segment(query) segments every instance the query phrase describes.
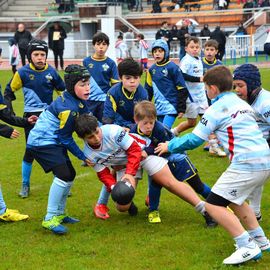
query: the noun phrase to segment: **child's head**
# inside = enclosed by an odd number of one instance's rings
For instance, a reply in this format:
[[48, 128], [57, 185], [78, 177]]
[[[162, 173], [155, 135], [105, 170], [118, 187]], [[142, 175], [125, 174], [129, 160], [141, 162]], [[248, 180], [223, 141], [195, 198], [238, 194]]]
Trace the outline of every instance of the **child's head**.
[[205, 74], [203, 78], [203, 82], [205, 83], [208, 97], [211, 99], [215, 98], [218, 94], [222, 92], [229, 91], [232, 89], [232, 81], [233, 83], [232, 75], [230, 71], [227, 67], [223, 66], [217, 66], [208, 70]]
[[32, 39], [29, 43], [27, 49], [27, 56], [29, 63], [32, 63], [35, 67], [35, 68], [39, 70], [44, 69], [44, 68], [46, 65], [46, 61], [48, 53], [48, 46], [46, 42], [42, 40]]
[[253, 94], [256, 90], [261, 88], [261, 76], [259, 70], [255, 65], [249, 64], [244, 64], [235, 69], [233, 73], [233, 84], [237, 94], [239, 97], [251, 104], [254, 99], [252, 98]]
[[142, 34], [138, 34], [137, 37], [138, 40], [143, 40], [144, 39], [144, 35]]
[[118, 41], [119, 40], [123, 40], [123, 34], [122, 36], [121, 34], [117, 36]]
[[109, 44], [109, 38], [106, 34], [102, 32], [97, 32], [93, 37], [92, 43], [94, 48], [95, 53], [94, 54], [97, 58], [104, 57], [105, 54], [108, 48]]
[[8, 39], [9, 46], [11, 46], [16, 45], [16, 41], [13, 37]]
[[167, 42], [162, 39], [158, 39], [153, 42], [151, 50], [152, 52], [152, 54], [156, 63], [162, 63], [168, 60], [169, 58], [169, 50]]
[[192, 36], [191, 36], [187, 38], [185, 42], [186, 46], [185, 44], [185, 51], [190, 55], [194, 57], [198, 57], [200, 54], [201, 47], [199, 38]]
[[140, 65], [136, 61], [131, 58], [127, 58], [118, 64], [118, 70], [119, 76], [122, 82], [124, 88], [130, 92], [135, 92], [138, 87], [140, 83], [140, 79], [142, 74], [142, 69]]
[[204, 53], [206, 60], [210, 61], [214, 61], [216, 57], [216, 55], [218, 52], [218, 42], [216, 40], [210, 39], [211, 40], [207, 40], [204, 45]]
[[83, 139], [87, 142], [90, 147], [96, 148], [100, 146], [102, 139], [102, 132], [98, 125], [98, 121], [97, 121], [96, 117], [93, 116], [88, 114], [82, 114], [77, 117], [75, 121], [75, 125], [74, 129], [78, 136], [79, 137]]
[[86, 68], [80, 65], [74, 64], [72, 64], [67, 66], [65, 70], [64, 79], [67, 91], [72, 95], [77, 98], [82, 100], [86, 100], [89, 98], [90, 92], [90, 81], [89, 83], [90, 78], [90, 74]]
[[146, 101], [142, 101], [136, 104], [134, 110], [134, 119], [140, 130], [143, 134], [148, 136], [152, 134], [151, 133], [154, 127], [157, 115], [156, 109], [154, 104], [152, 102], [148, 101], [144, 100]]

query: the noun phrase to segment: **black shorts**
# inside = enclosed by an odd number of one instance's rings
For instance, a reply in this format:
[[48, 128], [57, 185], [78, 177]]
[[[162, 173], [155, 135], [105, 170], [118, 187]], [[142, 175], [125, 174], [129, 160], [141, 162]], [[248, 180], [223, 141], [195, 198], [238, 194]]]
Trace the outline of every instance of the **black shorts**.
[[70, 161], [69, 156], [68, 158], [67, 150], [64, 146], [58, 145], [47, 145], [45, 146], [27, 146], [27, 148], [31, 153], [34, 157], [36, 161], [40, 164], [44, 171], [47, 173], [51, 171], [56, 167], [60, 165], [65, 164]]

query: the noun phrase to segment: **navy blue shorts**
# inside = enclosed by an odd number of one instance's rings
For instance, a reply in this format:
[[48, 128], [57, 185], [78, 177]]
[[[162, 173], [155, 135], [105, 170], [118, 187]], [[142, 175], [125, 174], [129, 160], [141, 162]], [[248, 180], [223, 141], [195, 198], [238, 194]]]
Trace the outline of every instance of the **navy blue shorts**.
[[179, 161], [173, 162], [168, 162], [168, 165], [172, 173], [176, 179], [182, 182], [188, 180], [197, 174], [197, 170], [193, 164], [191, 162], [188, 157], [185, 158]]
[[67, 153], [67, 149], [64, 147], [60, 145], [49, 145], [45, 146], [37, 146], [39, 147], [33, 146], [27, 146], [27, 149], [31, 152], [35, 159], [41, 166], [45, 172], [46, 173], [50, 172], [51, 171], [56, 167], [60, 165], [65, 164], [70, 161], [70, 160]]

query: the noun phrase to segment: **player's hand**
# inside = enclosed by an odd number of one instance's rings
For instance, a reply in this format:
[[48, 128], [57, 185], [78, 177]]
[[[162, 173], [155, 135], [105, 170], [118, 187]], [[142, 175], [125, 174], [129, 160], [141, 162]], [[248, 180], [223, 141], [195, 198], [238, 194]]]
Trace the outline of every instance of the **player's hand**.
[[11, 139], [15, 139], [19, 137], [20, 134], [19, 131], [18, 131], [14, 129], [10, 137]]
[[168, 149], [168, 142], [164, 142], [166, 143], [159, 143], [157, 147], [156, 147], [154, 151], [156, 155], [157, 153], [159, 157], [160, 156], [164, 154], [165, 153], [169, 152]]
[[128, 181], [134, 188], [135, 190], [136, 186], [136, 181], [133, 175], [128, 174], [124, 174], [122, 178], [121, 179], [121, 180], [125, 180], [124, 179]]
[[32, 125], [35, 124], [38, 118], [38, 116], [34, 115], [31, 116], [27, 119], [28, 123]]
[[85, 165], [90, 167], [94, 167], [95, 163], [88, 159], [85, 159], [84, 161]]
[[178, 113], [177, 119], [178, 118], [179, 119], [183, 117], [184, 113], [182, 112]]
[[147, 155], [146, 151], [143, 150], [141, 156], [141, 160], [143, 160], [147, 158], [148, 157], [148, 153]]

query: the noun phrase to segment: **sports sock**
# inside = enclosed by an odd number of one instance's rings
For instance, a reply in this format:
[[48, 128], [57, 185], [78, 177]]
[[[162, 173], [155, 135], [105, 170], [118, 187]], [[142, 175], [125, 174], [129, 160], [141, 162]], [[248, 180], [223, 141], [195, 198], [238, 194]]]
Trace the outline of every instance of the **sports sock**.
[[73, 184], [73, 180], [72, 182], [66, 182], [67, 186], [68, 187], [66, 187], [61, 200], [60, 203], [59, 207], [59, 211], [60, 215], [65, 214], [66, 203], [69, 192]]
[[56, 177], [55, 176], [49, 192], [48, 203], [47, 209], [47, 213], [45, 217], [45, 220], [49, 220], [52, 219], [53, 216], [61, 215], [60, 210], [61, 200], [62, 202], [63, 197], [68, 186], [69, 186], [68, 183]]
[[203, 215], [204, 215], [205, 211], [206, 213], [205, 206], [205, 202], [204, 201], [200, 201], [195, 207], [195, 210]]
[[238, 248], [244, 247], [255, 248], [255, 244], [254, 242], [247, 231], [244, 232], [240, 235], [236, 237], [234, 237], [234, 239]]
[[207, 184], [203, 183], [203, 191], [200, 193], [198, 193], [206, 199], [210, 193], [211, 191], [211, 189]]
[[266, 237], [264, 232], [262, 228], [259, 226], [257, 228], [252, 230], [248, 230], [249, 235], [253, 238], [260, 237]]
[[1, 186], [0, 189], [0, 215], [4, 214], [6, 210], [6, 206], [2, 193]]
[[25, 161], [23, 161], [22, 164], [22, 183], [24, 186], [28, 186], [29, 188], [30, 184], [30, 179], [32, 168], [32, 163], [29, 163]]
[[154, 182], [149, 176], [148, 182], [149, 184], [149, 210], [151, 211], [158, 210], [159, 205], [160, 201], [161, 189], [162, 187]]
[[101, 190], [100, 193], [97, 204], [102, 204], [107, 205], [108, 203], [108, 199], [109, 201], [110, 194], [107, 190], [105, 185], [103, 185]]

